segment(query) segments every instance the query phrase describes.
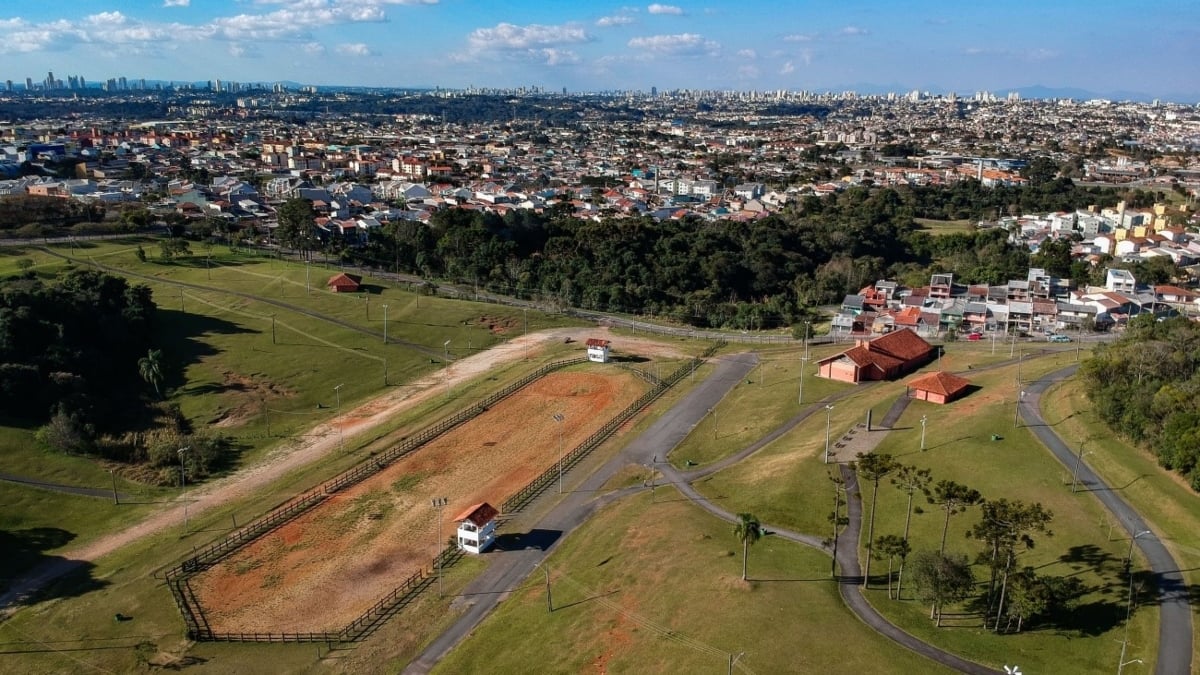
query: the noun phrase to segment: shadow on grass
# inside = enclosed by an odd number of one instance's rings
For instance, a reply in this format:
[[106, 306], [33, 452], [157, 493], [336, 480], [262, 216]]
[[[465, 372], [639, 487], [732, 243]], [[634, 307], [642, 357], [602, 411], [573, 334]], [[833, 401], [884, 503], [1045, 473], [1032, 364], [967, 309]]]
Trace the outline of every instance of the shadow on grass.
[[79, 596], [103, 587], [108, 583], [91, 577], [95, 566], [89, 562], [68, 559], [55, 555], [47, 555], [46, 551], [61, 548], [76, 538], [75, 533], [59, 528], [32, 528], [23, 530], [0, 530], [0, 578], [7, 580], [0, 588], [5, 592], [26, 576], [44, 576], [57, 579], [54, 583], [46, 586], [36, 593], [15, 599], [13, 604], [28, 604], [48, 599]]
[[[201, 357], [217, 355], [220, 350], [210, 343], [213, 336], [261, 333], [262, 331], [250, 329], [229, 321], [211, 316], [165, 308], [160, 304], [155, 314], [158, 328], [156, 337], [158, 343], [171, 345], [165, 385], [170, 388], [184, 385], [186, 381], [183, 374], [187, 366], [200, 361]], [[222, 384], [208, 383], [177, 389], [177, 393], [188, 395], [204, 395], [238, 389], [239, 383]]]

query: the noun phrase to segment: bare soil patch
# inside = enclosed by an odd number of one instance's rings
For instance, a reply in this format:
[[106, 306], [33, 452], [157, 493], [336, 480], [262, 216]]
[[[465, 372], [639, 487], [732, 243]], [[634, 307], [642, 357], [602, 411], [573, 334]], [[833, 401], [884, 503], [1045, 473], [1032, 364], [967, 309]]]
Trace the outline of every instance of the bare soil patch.
[[[637, 377], [613, 367], [590, 371], [552, 373], [518, 392], [481, 416], [420, 449], [366, 481], [336, 496], [193, 579], [192, 583], [213, 631], [337, 631], [406, 578], [428, 566], [437, 549], [453, 535], [453, 517], [470, 505], [487, 500], [496, 505], [556, 462], [561, 448], [572, 448], [640, 395], [646, 387]], [[440, 536], [430, 498], [449, 497]], [[565, 416], [561, 425], [554, 420], [555, 413]]]
[[224, 391], [221, 398], [222, 407], [207, 424], [220, 428], [240, 426], [256, 415], [260, 414], [263, 400], [272, 400], [291, 397], [293, 392], [275, 383], [224, 370], [222, 374], [222, 384]]

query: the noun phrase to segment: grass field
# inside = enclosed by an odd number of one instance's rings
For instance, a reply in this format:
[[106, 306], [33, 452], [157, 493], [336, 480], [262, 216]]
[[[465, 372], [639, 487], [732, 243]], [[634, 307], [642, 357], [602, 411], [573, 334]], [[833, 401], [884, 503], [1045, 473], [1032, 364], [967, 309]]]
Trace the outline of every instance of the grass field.
[[[1194, 590], [1200, 583], [1200, 544], [1196, 534], [1200, 529], [1200, 499], [1181, 477], [1160, 467], [1149, 451], [1135, 447], [1110, 430], [1092, 411], [1092, 405], [1085, 394], [1082, 382], [1074, 378], [1052, 388], [1042, 399], [1045, 417], [1065, 439], [1078, 439], [1083, 445], [1085, 462], [1109, 484], [1119, 490], [1120, 496], [1140, 513], [1179, 563], [1185, 580]], [[1193, 664], [1200, 664], [1200, 644], [1193, 643]], [[1113, 524], [1111, 520], [1103, 520], [1097, 524], [1107, 532]], [[1113, 538], [1124, 536], [1117, 524], [1113, 529]]]
[[607, 507], [562, 543], [548, 560], [556, 611], [547, 613], [542, 575], [533, 575], [434, 670], [438, 673], [611, 672], [669, 673], [688, 672], [725, 672], [730, 654], [741, 654], [736, 669], [761, 673], [806, 672], [937, 673], [938, 667], [873, 633], [843, 608], [836, 586], [827, 580], [828, 558], [817, 551], [767, 536], [750, 550], [749, 583], [741, 581], [741, 549], [729, 525], [701, 511], [672, 490], [658, 491], [655, 504], [645, 492]]
[[968, 219], [952, 220], [941, 220], [922, 218], [914, 218], [914, 221], [924, 230], [933, 235], [937, 235], [957, 233], [968, 233], [974, 231], [974, 222]]

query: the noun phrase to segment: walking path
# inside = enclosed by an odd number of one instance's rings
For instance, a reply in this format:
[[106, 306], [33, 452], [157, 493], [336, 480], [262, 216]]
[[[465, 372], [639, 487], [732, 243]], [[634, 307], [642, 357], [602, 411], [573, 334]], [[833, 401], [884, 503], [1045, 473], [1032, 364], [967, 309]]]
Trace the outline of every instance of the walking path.
[[1076, 365], [1049, 374], [1025, 386], [1024, 397], [1018, 407], [1022, 421], [1066, 468], [1078, 471], [1079, 480], [1113, 513], [1147, 559], [1159, 589], [1160, 627], [1156, 672], [1162, 675], [1173, 675], [1191, 672], [1193, 629], [1188, 586], [1184, 581], [1178, 563], [1139, 514], [1083, 462], [1079, 461], [1068, 445], [1045, 420], [1041, 413], [1040, 398], [1051, 385], [1072, 376], [1077, 369]]

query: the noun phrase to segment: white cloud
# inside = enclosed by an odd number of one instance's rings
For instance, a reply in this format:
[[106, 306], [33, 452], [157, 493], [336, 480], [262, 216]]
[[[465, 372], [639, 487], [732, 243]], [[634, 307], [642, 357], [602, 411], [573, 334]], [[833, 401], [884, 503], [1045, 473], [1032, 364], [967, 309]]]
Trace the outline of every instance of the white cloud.
[[322, 44], [315, 42], [311, 42], [302, 46], [302, 50], [307, 54], [315, 56], [322, 55], [326, 52], [326, 48]]
[[624, 25], [628, 25], [634, 23], [634, 18], [624, 15], [614, 15], [612, 16], [606, 16], [599, 19], [594, 24], [599, 27], [610, 27]]
[[163, 7], [169, 8], [172, 7], [188, 7], [190, 4], [190, 0], [164, 0]]
[[786, 75], [791, 73], [795, 71], [795, 67], [791, 61], [788, 61], [784, 63], [779, 72], [782, 75]]
[[810, 42], [816, 39], [817, 34], [813, 33], [797, 33], [783, 36], [783, 40], [787, 42]]
[[757, 59], [757, 52], [752, 49], [742, 49], [735, 54], [739, 57], [749, 59]]
[[674, 15], [678, 16], [684, 14], [684, 10], [677, 6], [656, 3], [648, 5], [647, 10], [648, 13], [654, 15]]
[[850, 25], [844, 27], [838, 31], [840, 35], [847, 36], [862, 36], [870, 34], [867, 29], [857, 26]]
[[230, 55], [236, 58], [256, 58], [262, 55], [258, 48], [252, 45], [245, 45], [238, 43], [230, 43], [228, 51]]
[[576, 64], [580, 62], [579, 56], [574, 52], [570, 50], [554, 48], [544, 48], [537, 50], [530, 50], [529, 57], [539, 57], [545, 65], [551, 66]]
[[336, 52], [343, 55], [359, 57], [371, 56], [371, 49], [364, 43], [344, 43], [338, 45], [335, 49]]
[[716, 52], [720, 47], [719, 43], [705, 39], [702, 35], [689, 33], [681, 34], [647, 36], [633, 38], [627, 43], [630, 48], [663, 54], [669, 54], [690, 55]]
[[593, 39], [583, 28], [573, 25], [556, 26], [533, 24], [522, 26], [506, 23], [501, 23], [492, 28], [480, 28], [473, 31], [468, 35], [468, 43], [473, 51], [500, 50], [523, 50], [537, 47], [588, 42]]

